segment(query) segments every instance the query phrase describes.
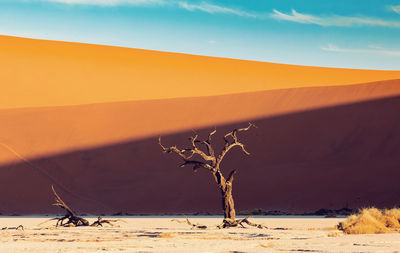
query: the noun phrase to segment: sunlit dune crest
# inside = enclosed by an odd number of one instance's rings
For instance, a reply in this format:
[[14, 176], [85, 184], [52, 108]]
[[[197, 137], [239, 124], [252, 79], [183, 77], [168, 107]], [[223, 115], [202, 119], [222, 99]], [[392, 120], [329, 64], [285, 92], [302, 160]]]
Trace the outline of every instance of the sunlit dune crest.
[[39, 40], [4, 36], [0, 36], [0, 81], [2, 89], [0, 95], [0, 108], [9, 108], [74, 105], [110, 102], [218, 95], [277, 89], [303, 87], [344, 85], [400, 78], [400, 71], [383, 71], [340, 69], [298, 66], [192, 55], [96, 45]]

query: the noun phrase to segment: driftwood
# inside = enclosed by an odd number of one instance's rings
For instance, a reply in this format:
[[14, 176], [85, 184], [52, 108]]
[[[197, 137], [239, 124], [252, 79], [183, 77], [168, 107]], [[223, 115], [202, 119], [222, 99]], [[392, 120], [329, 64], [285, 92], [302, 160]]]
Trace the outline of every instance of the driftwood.
[[[99, 216], [97, 221], [94, 222], [90, 225], [88, 221], [87, 220], [83, 218], [78, 216], [61, 198], [57, 193], [55, 190], [53, 184], [51, 187], [56, 201], [53, 205], [57, 206], [63, 209], [67, 212], [63, 217], [59, 218], [54, 218], [47, 221], [53, 220], [57, 220], [56, 227], [61, 226], [67, 227], [71, 226], [76, 227], [81, 226], [95, 226], [93, 227], [103, 226], [103, 224], [108, 224], [113, 227], [113, 224], [111, 224], [120, 220], [108, 220], [104, 219], [100, 216]], [[65, 223], [63, 221], [67, 220]]]
[[[251, 223], [246, 219], [248, 218], [236, 220], [236, 214], [232, 192], [232, 185], [237, 169], [231, 171], [226, 178], [224, 177], [220, 167], [221, 163], [226, 155], [233, 147], [240, 147], [244, 154], [249, 155], [251, 154], [245, 149], [245, 145], [238, 140], [238, 133], [250, 130], [254, 126], [251, 122], [247, 127], [235, 129], [223, 136], [225, 144], [221, 152], [217, 155], [212, 144], [212, 136], [216, 133], [216, 129], [209, 133], [208, 138], [204, 140], [199, 140], [197, 134], [189, 138], [191, 144], [191, 148], [178, 148], [177, 146], [165, 147], [161, 141], [161, 137], [159, 137], [158, 142], [164, 153], [174, 153], [178, 155], [182, 158], [183, 162], [179, 167], [192, 166], [193, 171], [197, 171], [199, 168], [203, 168], [211, 173], [220, 191], [222, 199], [222, 206], [224, 213], [224, 217], [223, 224], [219, 226], [220, 228], [235, 227], [239, 225], [243, 226], [243, 223], [252, 226], [263, 228], [264, 226]], [[206, 151], [204, 151], [197, 145], [202, 145]], [[187, 221], [188, 225], [193, 225], [188, 220]]]

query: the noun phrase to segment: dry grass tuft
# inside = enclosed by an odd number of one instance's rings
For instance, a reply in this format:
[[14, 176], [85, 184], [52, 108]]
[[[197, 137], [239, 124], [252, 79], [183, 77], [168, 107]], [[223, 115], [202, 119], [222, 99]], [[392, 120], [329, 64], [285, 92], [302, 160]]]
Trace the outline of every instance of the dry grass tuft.
[[384, 215], [386, 218], [386, 225], [390, 228], [399, 229], [400, 227], [400, 221], [399, 223], [400, 217], [400, 209], [396, 208], [392, 208], [394, 209], [386, 210], [384, 211]]
[[396, 231], [394, 230], [400, 228], [399, 218], [400, 220], [400, 209], [395, 208], [388, 210], [380, 210], [376, 208], [366, 208], [361, 210], [360, 210], [358, 214], [354, 214], [349, 216], [346, 221], [340, 222], [337, 228], [347, 234], [371, 234], [390, 233]]

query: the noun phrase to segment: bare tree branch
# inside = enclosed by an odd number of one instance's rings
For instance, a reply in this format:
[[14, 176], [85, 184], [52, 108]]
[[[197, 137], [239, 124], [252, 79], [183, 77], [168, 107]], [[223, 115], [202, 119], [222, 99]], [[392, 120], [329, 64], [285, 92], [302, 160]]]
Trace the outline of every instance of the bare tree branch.
[[195, 154], [193, 153], [192, 153], [188, 155], [184, 154], [188, 151], [191, 151], [191, 149], [183, 149], [181, 150], [179, 149], [175, 146], [168, 147], [168, 148], [163, 146], [161, 142], [161, 135], [158, 140], [159, 145], [162, 147], [164, 153], [171, 153], [173, 152], [177, 154], [183, 158], [185, 160], [189, 160]]
[[212, 166], [206, 163], [198, 161], [190, 160], [186, 161], [184, 161], [184, 163], [179, 166], [181, 167], [185, 167], [187, 165], [193, 165], [193, 170], [196, 171], [197, 171], [198, 168], [202, 167], [208, 170], [212, 170], [213, 169]]
[[77, 216], [76, 215], [72, 210], [59, 196], [56, 192], [53, 185], [51, 185], [51, 186], [53, 193], [55, 196], [56, 203], [55, 203], [52, 205], [58, 206], [67, 211], [67, 213], [73, 216]]
[[[191, 148], [180, 149], [176, 146], [166, 147], [161, 143], [161, 135], [157, 141], [165, 153], [175, 153], [179, 155], [184, 161], [181, 167], [188, 165], [193, 165], [193, 169], [195, 172], [198, 168], [202, 167], [213, 172], [220, 170], [220, 165], [222, 161], [225, 156], [232, 148], [237, 146], [241, 148], [246, 155], [251, 155], [245, 148], [244, 144], [239, 141], [237, 135], [238, 132], [247, 131], [252, 127], [257, 127], [251, 123], [247, 127], [243, 128], [239, 128], [225, 134], [223, 138], [224, 138], [225, 144], [223, 150], [217, 157], [211, 143], [212, 137], [216, 132], [216, 129], [210, 132], [206, 140], [198, 140], [198, 135], [195, 131], [195, 135], [189, 138], [191, 144]], [[197, 143], [205, 145], [207, 149], [207, 154], [202, 150], [197, 147]], [[204, 161], [204, 162], [192, 159], [196, 155], [200, 156]]]
[[216, 128], [213, 128], [215, 129], [211, 132], [210, 133], [207, 140], [209, 141], [207, 142], [211, 142], [212, 135], [213, 136], [216, 132]]
[[[235, 129], [224, 136], [225, 145], [224, 148], [221, 153], [218, 157], [216, 161], [216, 167], [219, 171], [219, 166], [221, 163], [226, 154], [230, 151], [229, 150], [236, 146], [239, 146], [246, 155], [250, 155], [250, 153], [245, 149], [244, 144], [238, 141], [237, 133], [242, 131], [246, 131], [250, 130], [251, 127], [255, 127], [256, 126], [251, 123], [249, 123], [249, 125], [245, 128]], [[233, 142], [228, 141], [230, 136], [233, 140]]]
[[[163, 146], [161, 142], [161, 137], [159, 137], [159, 141], [158, 139], [159, 144], [162, 148], [164, 153], [170, 153], [172, 152], [177, 154], [184, 159], [184, 163], [179, 166], [183, 167], [187, 165], [193, 165], [193, 169], [195, 172], [198, 168], [202, 167], [208, 170], [213, 170], [213, 169], [212, 165], [208, 164], [209, 161], [213, 163], [215, 163], [215, 157], [210, 155], [208, 155], [198, 148], [197, 149], [196, 143], [201, 142], [197, 140], [198, 136], [197, 134], [194, 136], [189, 138], [190, 141], [192, 145], [192, 148], [190, 148], [180, 149], [175, 146], [167, 147]], [[192, 159], [195, 154], [199, 155], [205, 162], [198, 161], [196, 160], [192, 160]]]
[[201, 144], [205, 145], [207, 148], [208, 155], [214, 159], [212, 161], [214, 165], [216, 161], [215, 156], [215, 152], [211, 144], [211, 140], [213, 135], [216, 133], [216, 129], [213, 130], [213, 131], [209, 133], [207, 140], [201, 141]]
[[[89, 222], [85, 219], [77, 216], [72, 210], [60, 197], [56, 192], [53, 185], [51, 186], [53, 193], [55, 196], [56, 203], [52, 204], [66, 210], [67, 214], [60, 218], [56, 218], [57, 220], [56, 226], [60, 225], [63, 226], [71, 226], [69, 225], [76, 226], [88, 226]], [[68, 221], [64, 224], [63, 225], [64, 220]]]
[[234, 177], [235, 173], [236, 175], [237, 170], [232, 170], [229, 175], [227, 179], [227, 182], [231, 184], [232, 184]]

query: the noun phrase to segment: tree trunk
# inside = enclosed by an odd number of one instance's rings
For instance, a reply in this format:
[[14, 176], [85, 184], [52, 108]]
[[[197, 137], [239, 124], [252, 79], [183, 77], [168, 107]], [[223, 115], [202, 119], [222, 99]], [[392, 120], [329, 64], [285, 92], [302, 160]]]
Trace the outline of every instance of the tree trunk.
[[217, 184], [221, 192], [222, 198], [222, 206], [224, 213], [224, 220], [229, 223], [233, 223], [235, 221], [236, 215], [232, 193], [232, 186], [234, 175], [236, 172], [236, 170], [233, 170], [229, 175], [227, 180], [223, 177], [222, 173], [218, 170], [213, 174]]
[[232, 187], [231, 183], [228, 182], [224, 188], [226, 189], [221, 188], [222, 200], [222, 205], [224, 212], [224, 219], [227, 220], [231, 221], [235, 221], [236, 217], [235, 207], [234, 206], [234, 202], [232, 194]]

